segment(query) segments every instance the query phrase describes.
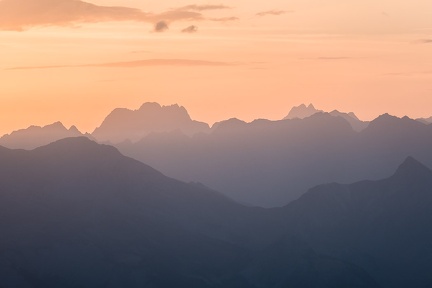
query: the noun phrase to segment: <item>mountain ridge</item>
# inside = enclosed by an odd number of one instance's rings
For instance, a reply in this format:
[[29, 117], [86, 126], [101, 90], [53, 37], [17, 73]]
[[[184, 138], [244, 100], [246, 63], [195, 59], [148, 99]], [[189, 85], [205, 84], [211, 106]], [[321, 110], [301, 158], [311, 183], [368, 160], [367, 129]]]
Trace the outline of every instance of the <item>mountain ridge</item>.
[[84, 136], [91, 137], [87, 134], [83, 134], [73, 125], [68, 129], [59, 121], [58, 121], [51, 124], [43, 126], [38, 126], [32, 125], [25, 129], [20, 129], [4, 135], [0, 139], [0, 145], [10, 148], [19, 149], [25, 149], [30, 150], [42, 146], [46, 145], [54, 141], [65, 138], [69, 137]]
[[101, 142], [119, 143], [128, 140], [134, 142], [139, 140], [152, 132], [169, 132], [175, 130], [179, 130], [188, 135], [192, 135], [203, 132], [208, 132], [210, 128], [207, 123], [196, 121], [191, 119], [186, 109], [182, 106], [176, 104], [167, 106], [163, 106], [154, 102], [148, 102], [141, 105], [140, 109], [134, 110], [120, 108], [114, 109], [104, 120], [100, 126], [96, 128], [91, 135]]

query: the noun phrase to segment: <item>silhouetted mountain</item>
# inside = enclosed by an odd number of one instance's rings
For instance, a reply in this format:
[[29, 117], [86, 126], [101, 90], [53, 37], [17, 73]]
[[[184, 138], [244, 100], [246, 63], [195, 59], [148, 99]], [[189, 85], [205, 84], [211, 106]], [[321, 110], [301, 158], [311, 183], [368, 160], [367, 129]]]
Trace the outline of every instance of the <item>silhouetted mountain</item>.
[[[341, 153], [356, 134], [344, 119], [327, 114], [319, 113], [308, 118], [278, 121], [260, 120], [249, 123], [234, 119], [223, 122], [213, 128], [211, 134], [196, 135], [192, 137], [172, 133], [155, 135], [147, 137], [136, 143], [124, 143], [117, 146], [124, 154], [144, 162], [172, 177], [186, 181], [198, 181], [215, 189], [242, 203], [261, 206], [281, 206], [297, 198], [310, 187], [326, 182], [340, 180], [346, 173], [345, 165], [336, 165], [337, 161], [344, 161], [348, 155]], [[335, 160], [335, 165], [329, 166], [329, 160]], [[357, 180], [354, 176], [350, 180]]]
[[355, 131], [359, 132], [365, 129], [369, 124], [369, 122], [363, 121], [362, 121], [359, 119], [357, 117], [353, 112], [348, 113], [340, 112], [336, 110], [334, 110], [328, 113], [331, 115], [337, 117], [341, 117], [348, 121], [352, 127]]
[[[201, 185], [187, 184], [167, 177], [147, 165], [121, 155], [114, 147], [97, 144], [85, 138], [68, 138], [31, 151], [0, 148], [0, 268], [0, 287], [130, 287], [244, 287], [253, 288], [275, 287], [292, 282], [310, 287], [335, 287], [334, 283], [357, 287], [375, 287], [370, 277], [364, 270], [342, 260], [332, 259], [314, 252], [307, 244], [297, 240], [283, 240], [280, 245], [273, 241], [283, 232], [283, 228], [266, 221], [280, 214], [262, 209], [244, 207]], [[279, 270], [268, 269], [269, 265]]]
[[145, 103], [138, 110], [120, 109], [116, 109], [110, 113], [103, 122], [100, 127], [96, 128], [92, 135], [101, 142], [119, 143], [128, 140], [133, 142], [141, 139], [145, 136], [153, 132], [170, 132], [178, 130], [187, 135], [191, 135], [202, 132], [208, 132], [209, 128], [208, 124], [201, 122], [191, 120], [190, 116], [184, 107], [176, 105], [166, 106], [161, 106], [157, 103]]
[[430, 118], [420, 118], [416, 119], [416, 120], [421, 122], [425, 124], [431, 124], [432, 122], [432, 117], [428, 117]]
[[[317, 113], [322, 113], [325, 111], [316, 109], [311, 103], [309, 106], [302, 104], [296, 107], [296, 106], [291, 109], [289, 113], [284, 119], [288, 120], [293, 119], [303, 119], [311, 116]], [[341, 117], [348, 121], [352, 127], [356, 131], [360, 131], [366, 128], [368, 124], [368, 122], [361, 121], [353, 112], [347, 113], [337, 111], [339, 110], [334, 110], [328, 113], [336, 117]]]
[[349, 185], [329, 184], [316, 187], [312, 189], [298, 200], [284, 208], [285, 218], [287, 222], [287, 229], [291, 234], [298, 235], [319, 253], [323, 253], [355, 264], [365, 269], [384, 287], [432, 287], [432, 277], [429, 272], [432, 267], [432, 228], [430, 224], [432, 220], [432, 171], [409, 156], [392, 177], [377, 181], [364, 181]]
[[222, 130], [226, 132], [230, 131], [231, 132], [239, 132], [243, 129], [249, 125], [246, 124], [248, 123], [243, 121], [236, 118], [232, 118], [227, 120], [216, 122], [211, 128], [211, 132], [218, 131]]
[[383, 115], [372, 121], [368, 127], [358, 133], [353, 130], [345, 119], [325, 113], [318, 113], [308, 118], [276, 121], [262, 120], [247, 123], [234, 119], [222, 122], [214, 127], [211, 134], [203, 134], [190, 137], [177, 133], [169, 133], [155, 134], [136, 143], [124, 143], [117, 146], [124, 154], [144, 162], [172, 177], [186, 181], [197, 181], [215, 189], [242, 203], [268, 207], [281, 206], [296, 199], [311, 187], [319, 184], [332, 182], [349, 183], [365, 179], [380, 179], [390, 174], [395, 166], [410, 154], [432, 166], [432, 154], [429, 149], [432, 145], [432, 127], [406, 117], [400, 118], [388, 115]]
[[0, 145], [13, 149], [33, 149], [67, 137], [73, 137], [84, 136], [75, 126], [71, 126], [70, 129], [65, 128], [61, 122], [57, 122], [43, 127], [35, 126], [30, 126], [29, 128], [15, 131], [0, 138]]
[[289, 113], [284, 119], [294, 119], [298, 118], [299, 119], [303, 119], [311, 116], [317, 113], [324, 112], [324, 111], [316, 109], [313, 104], [311, 104], [308, 106], [304, 105], [306, 104], [302, 104], [298, 106], [295, 106], [291, 109]]

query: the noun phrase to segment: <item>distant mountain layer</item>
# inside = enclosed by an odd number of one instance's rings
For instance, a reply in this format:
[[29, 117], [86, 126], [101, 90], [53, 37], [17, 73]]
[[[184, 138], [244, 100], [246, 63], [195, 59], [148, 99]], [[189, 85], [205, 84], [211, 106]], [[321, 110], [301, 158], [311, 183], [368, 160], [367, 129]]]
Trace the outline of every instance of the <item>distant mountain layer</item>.
[[238, 201], [252, 205], [269, 207], [282, 206], [296, 199], [313, 186], [333, 182], [348, 183], [364, 179], [378, 179], [391, 173], [392, 169], [406, 157], [411, 155], [432, 166], [432, 155], [429, 150], [432, 145], [432, 126], [407, 118], [399, 118], [385, 114], [372, 121], [362, 132], [355, 132], [345, 119], [326, 113], [318, 113], [308, 118], [276, 121], [260, 120], [248, 123], [233, 119], [219, 123], [213, 127], [211, 133], [189, 137], [180, 133], [163, 133], [146, 137], [134, 144], [126, 143], [117, 146], [124, 154], [144, 162], [172, 177], [186, 181], [198, 181], [221, 192]]
[[303, 119], [311, 116], [317, 113], [324, 112], [323, 110], [319, 110], [315, 108], [313, 104], [311, 104], [308, 106], [304, 105], [306, 104], [302, 104], [298, 106], [295, 106], [291, 109], [289, 113], [284, 119], [294, 119], [298, 118], [299, 119]]
[[113, 147], [97, 144], [85, 138], [68, 138], [31, 151], [0, 148], [0, 232], [0, 287], [131, 287], [269, 288], [286, 287], [357, 287], [374, 288], [431, 287], [432, 244], [432, 171], [409, 156], [390, 178], [376, 181], [364, 181], [348, 185], [328, 184], [315, 187], [298, 199], [285, 207], [272, 209], [250, 208], [237, 204], [218, 193], [198, 184], [187, 184], [167, 177], [146, 165], [122, 155]]
[[152, 133], [167, 132], [172, 132], [178, 130], [187, 135], [191, 135], [202, 132], [208, 132], [209, 128], [208, 124], [201, 122], [191, 120], [189, 115], [185, 108], [177, 105], [167, 106], [161, 106], [156, 103], [144, 103], [139, 110], [116, 109], [109, 114], [101, 125], [92, 134], [98, 141], [102, 142], [119, 143], [125, 141], [130, 141], [135, 142]]
[[59, 122], [58, 122], [42, 127], [36, 126], [32, 126], [26, 129], [15, 131], [0, 138], [0, 145], [6, 147], [16, 149], [26, 149], [28, 150], [45, 145], [58, 140], [69, 137], [73, 137], [84, 136], [75, 126], [70, 127], [70, 129], [65, 128], [63, 124]]
[[[422, 160], [428, 165], [432, 165], [431, 153], [428, 145], [432, 145], [431, 134], [432, 127], [410, 119], [382, 115], [370, 123], [370, 127], [355, 127], [355, 123], [368, 124], [359, 120], [354, 114], [334, 111], [327, 113], [319, 112], [305, 118], [286, 119], [281, 121], [257, 120], [249, 123], [236, 119], [231, 119], [214, 124], [211, 129], [205, 124], [191, 120], [186, 110], [176, 105], [164, 107], [154, 103], [146, 103], [139, 110], [115, 109], [95, 132], [100, 142], [114, 143], [124, 154], [155, 167], [167, 175], [181, 180], [201, 182], [240, 202], [254, 206], [274, 207], [284, 205], [298, 198], [312, 186], [335, 181], [343, 183], [347, 183], [363, 179], [377, 179], [388, 174], [394, 166], [410, 154]], [[68, 130], [60, 122], [44, 127], [31, 127], [0, 138], [0, 145], [11, 148], [32, 149], [66, 137], [83, 135], [73, 127]], [[313, 112], [319, 111], [315, 107], [302, 105], [297, 110], [307, 109]], [[92, 135], [84, 135], [94, 139]]]
[[[325, 111], [316, 109], [311, 103], [309, 106], [302, 104], [300, 106], [296, 106], [291, 109], [289, 113], [284, 119], [303, 119], [311, 116], [317, 113], [322, 113]], [[341, 112], [334, 110], [328, 113], [336, 117], [341, 117], [348, 121], [352, 127], [356, 131], [360, 131], [366, 128], [369, 122], [362, 121], [358, 119], [356, 115], [352, 112], [348, 113]]]
[[432, 117], [428, 117], [430, 118], [422, 118], [416, 119], [416, 120], [421, 122], [425, 124], [431, 124], [432, 122]]

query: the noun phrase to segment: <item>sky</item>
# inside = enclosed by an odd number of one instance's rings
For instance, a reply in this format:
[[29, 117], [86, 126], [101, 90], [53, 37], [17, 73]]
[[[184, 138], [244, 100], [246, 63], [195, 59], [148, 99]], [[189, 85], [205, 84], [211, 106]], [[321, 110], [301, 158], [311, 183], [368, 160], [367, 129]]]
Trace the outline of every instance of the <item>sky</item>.
[[75, 125], [83, 132], [92, 132], [115, 107], [137, 109], [145, 102], [157, 102], [163, 105], [179, 104], [187, 108], [192, 118], [210, 123], [234, 117], [248, 121], [259, 118], [276, 120], [285, 117], [292, 106], [313, 103], [318, 109], [354, 112], [362, 119], [370, 120], [384, 113], [415, 118], [432, 116], [432, 1], [428, 0], [278, 0], [256, 1], [247, 0], [193, 1], [174, 0], [156, 1], [132, 0], [0, 0], [0, 135], [32, 125], [45, 125], [61, 120], [66, 126]]

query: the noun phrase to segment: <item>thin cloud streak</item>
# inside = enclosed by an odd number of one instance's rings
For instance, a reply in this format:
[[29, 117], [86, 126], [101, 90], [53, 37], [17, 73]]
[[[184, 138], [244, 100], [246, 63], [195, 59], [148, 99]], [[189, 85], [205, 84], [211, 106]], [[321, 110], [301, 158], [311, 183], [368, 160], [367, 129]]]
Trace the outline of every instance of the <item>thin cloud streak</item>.
[[231, 9], [233, 8], [225, 5], [201, 5], [191, 4], [193, 5], [188, 5], [174, 9], [177, 10], [198, 11], [201, 12], [201, 11], [212, 10], [218, 10]]
[[229, 17], [213, 18], [209, 18], [209, 20], [217, 22], [226, 22], [237, 21], [241, 19], [237, 17], [232, 16], [234, 17]]
[[262, 17], [265, 16], [278, 16], [286, 14], [289, 12], [293, 12], [291, 11], [279, 10], [268, 10], [270, 11], [265, 11], [257, 13], [256, 12], [256, 16]]
[[183, 67], [192, 66], [232, 66], [237, 65], [240, 63], [197, 60], [185, 59], [148, 59], [144, 60], [129, 61], [119, 62], [99, 63], [76, 65], [57, 65], [37, 66], [33, 66], [11, 67], [4, 70], [27, 70], [48, 69], [71, 68], [100, 67], [115, 68], [133, 68], [138, 67], [161, 66], [185, 66]]
[[359, 59], [354, 57], [336, 56], [321, 56], [323, 57], [319, 57], [303, 58], [298, 58], [301, 60], [316, 60], [329, 61], [333, 61], [344, 60]]

